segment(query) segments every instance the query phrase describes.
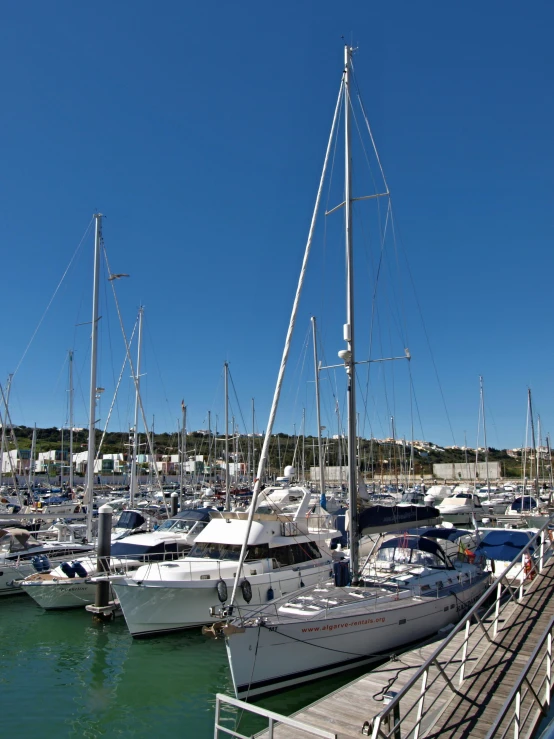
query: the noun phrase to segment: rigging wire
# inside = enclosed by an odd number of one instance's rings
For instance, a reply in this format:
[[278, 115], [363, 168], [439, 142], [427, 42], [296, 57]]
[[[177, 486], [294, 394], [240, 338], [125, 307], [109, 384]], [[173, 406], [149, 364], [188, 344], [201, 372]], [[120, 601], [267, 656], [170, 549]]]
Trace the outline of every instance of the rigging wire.
[[423, 316], [421, 306], [415, 286], [415, 283], [405, 249], [403, 247], [401, 237], [397, 238], [396, 233], [397, 229], [393, 220], [392, 228], [395, 233], [394, 237], [396, 242], [400, 243], [413, 292], [416, 305], [421, 322], [430, 356], [443, 405], [454, 446], [456, 443], [455, 436], [447, 406], [439, 374], [427, 329]]
[[77, 255], [90, 229], [94, 219], [91, 219], [80, 241], [55, 290], [27, 345], [19, 361], [12, 375], [15, 377], [31, 346], [54, 300]]
[[171, 409], [168, 398], [168, 394], [166, 389], [158, 360], [158, 355], [155, 348], [152, 335], [150, 330], [148, 318], [147, 316], [145, 321], [146, 325], [146, 329], [149, 341], [152, 348], [152, 352], [158, 373], [159, 379], [162, 389], [164, 395], [164, 399], [167, 407], [168, 419], [170, 419], [173, 417]]

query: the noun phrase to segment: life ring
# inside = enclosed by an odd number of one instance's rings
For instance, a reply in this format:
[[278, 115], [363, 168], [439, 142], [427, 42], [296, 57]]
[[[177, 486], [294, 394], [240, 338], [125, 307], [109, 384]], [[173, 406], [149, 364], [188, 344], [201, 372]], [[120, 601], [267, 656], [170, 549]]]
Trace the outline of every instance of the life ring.
[[252, 600], [252, 589], [251, 585], [249, 581], [245, 579], [241, 584], [241, 588], [242, 594], [244, 599], [247, 604]]
[[228, 595], [228, 591], [227, 586], [224, 580], [220, 579], [216, 584], [216, 588], [219, 601], [223, 604], [227, 599]]

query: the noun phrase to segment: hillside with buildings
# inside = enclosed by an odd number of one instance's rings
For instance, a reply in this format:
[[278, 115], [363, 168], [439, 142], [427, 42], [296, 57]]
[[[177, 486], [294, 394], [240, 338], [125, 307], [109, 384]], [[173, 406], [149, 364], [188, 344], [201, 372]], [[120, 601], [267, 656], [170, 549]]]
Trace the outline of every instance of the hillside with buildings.
[[[368, 478], [421, 477], [443, 479], [474, 479], [476, 469], [478, 479], [485, 479], [485, 450], [454, 446], [442, 447], [428, 441], [408, 441], [389, 439], [359, 439], [360, 467]], [[225, 466], [225, 437], [203, 430], [187, 433], [185, 440], [176, 433], [157, 433], [152, 436], [152, 452], [145, 434], [139, 435], [137, 463], [141, 472], [147, 474], [154, 470], [153, 459], [158, 472], [166, 476], [178, 476], [181, 469], [181, 451], [186, 457], [186, 474], [220, 476]], [[286, 465], [293, 465], [301, 478], [310, 478], [310, 468], [318, 466], [317, 438], [310, 436], [293, 436], [281, 433], [273, 436], [270, 445], [268, 475], [280, 475]], [[548, 446], [536, 449], [488, 449], [489, 479], [521, 478], [524, 463], [529, 477], [537, 453], [541, 477], [549, 477], [552, 459]], [[35, 462], [36, 473], [55, 477], [69, 474], [70, 430], [54, 428], [36, 429]], [[129, 472], [132, 435], [127, 432], [113, 432], [105, 434], [95, 467], [95, 473], [114, 476], [125, 476]], [[2, 435], [2, 474], [24, 475], [30, 469], [33, 428], [20, 426]], [[256, 470], [263, 439], [261, 435], [236, 435], [228, 441], [230, 472], [234, 478], [249, 477]], [[339, 469], [340, 480], [346, 477], [346, 439], [336, 436], [323, 439], [326, 467]], [[73, 467], [76, 474], [84, 474], [87, 466], [87, 430], [73, 429]], [[98, 430], [96, 442], [100, 446], [102, 435]]]

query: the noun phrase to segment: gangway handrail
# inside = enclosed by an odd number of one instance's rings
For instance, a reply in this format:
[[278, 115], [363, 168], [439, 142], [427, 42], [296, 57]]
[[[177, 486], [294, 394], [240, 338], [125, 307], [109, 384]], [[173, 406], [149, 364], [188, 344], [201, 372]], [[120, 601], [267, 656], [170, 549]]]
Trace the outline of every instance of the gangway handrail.
[[[523, 574], [525, 553], [540, 540], [538, 559], [533, 563], [538, 566], [538, 573], [542, 572], [544, 566], [545, 532], [552, 523], [552, 515], [529, 541], [525, 547], [519, 551], [514, 559], [502, 574], [497, 577], [467, 613], [465, 617], [461, 620], [381, 712], [373, 717], [372, 722], [367, 722], [362, 729], [363, 732], [371, 731], [372, 739], [395, 737], [399, 735], [400, 727], [407, 715], [417, 708], [417, 717], [410, 736], [414, 739], [419, 739], [422, 722], [427, 712], [424, 708], [425, 696], [430, 687], [428, 683], [430, 669], [439, 665], [439, 657], [463, 628], [466, 632], [462, 648], [462, 658], [455, 672], [460, 672], [459, 684], [463, 684], [465, 663], [475, 647], [468, 651], [471, 620], [475, 618], [478, 628], [483, 629], [491, 642], [497, 636], [499, 615], [513, 598], [511, 593], [507, 602], [501, 605], [503, 594], [503, 580], [507, 580], [507, 574], [521, 564], [521, 570], [519, 574]], [[404, 711], [404, 717], [400, 717], [400, 701], [405, 698], [409, 690], [421, 679], [421, 688], [414, 704]], [[496, 601], [487, 609], [485, 619], [494, 609], [493, 628], [493, 639], [488, 634], [487, 628], [478, 612], [493, 594]], [[459, 647], [445, 663], [450, 664], [459, 652]], [[438, 677], [445, 677], [444, 664], [438, 671]], [[523, 596], [523, 581], [519, 588], [519, 601]], [[445, 680], [445, 688], [452, 688], [451, 680]], [[385, 723], [388, 731], [382, 731]], [[509, 582], [507, 587], [511, 590]], [[483, 637], [479, 637], [479, 643]]]
[[[523, 723], [521, 719], [521, 708], [525, 697], [530, 693], [532, 698], [532, 703], [525, 716], [526, 720], [529, 716], [534, 704], [538, 703], [539, 709], [534, 724], [542, 714], [544, 715], [550, 704], [552, 683], [552, 634], [554, 627], [554, 617], [553, 615], [547, 627], [517, 679], [502, 708], [492, 725], [485, 739], [492, 739], [515, 701], [513, 718], [500, 736], [505, 737], [514, 722], [514, 739], [518, 739]], [[531, 687], [527, 678], [546, 641], [547, 645], [546, 652], [537, 667], [536, 675], [546, 658], [545, 678], [540, 682], [538, 689]], [[525, 680], [529, 684], [528, 690], [522, 695], [522, 686]], [[540, 691], [544, 688], [544, 706], [540, 699]]]
[[322, 739], [338, 739], [337, 734], [331, 731], [316, 727], [260, 707], [223, 694], [218, 693], [216, 696], [216, 701], [214, 735], [214, 739], [218, 739], [220, 730], [224, 732], [229, 736], [239, 739], [252, 739], [252, 736], [248, 737], [235, 730], [220, 724], [220, 718], [221, 704], [224, 703], [231, 705], [245, 711], [259, 715], [268, 719], [268, 739], [273, 739], [274, 735], [274, 727], [276, 722], [286, 725], [313, 735]]

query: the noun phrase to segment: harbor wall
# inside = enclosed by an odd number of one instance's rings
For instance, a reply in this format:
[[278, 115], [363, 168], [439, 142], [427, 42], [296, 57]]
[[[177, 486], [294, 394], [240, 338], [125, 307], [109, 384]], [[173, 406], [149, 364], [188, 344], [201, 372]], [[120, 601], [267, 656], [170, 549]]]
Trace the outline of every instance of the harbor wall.
[[447, 463], [433, 464], [433, 471], [434, 477], [440, 480], [476, 480], [486, 481], [487, 477], [487, 465], [489, 480], [501, 479], [502, 475], [500, 462], [483, 462], [473, 463]]

